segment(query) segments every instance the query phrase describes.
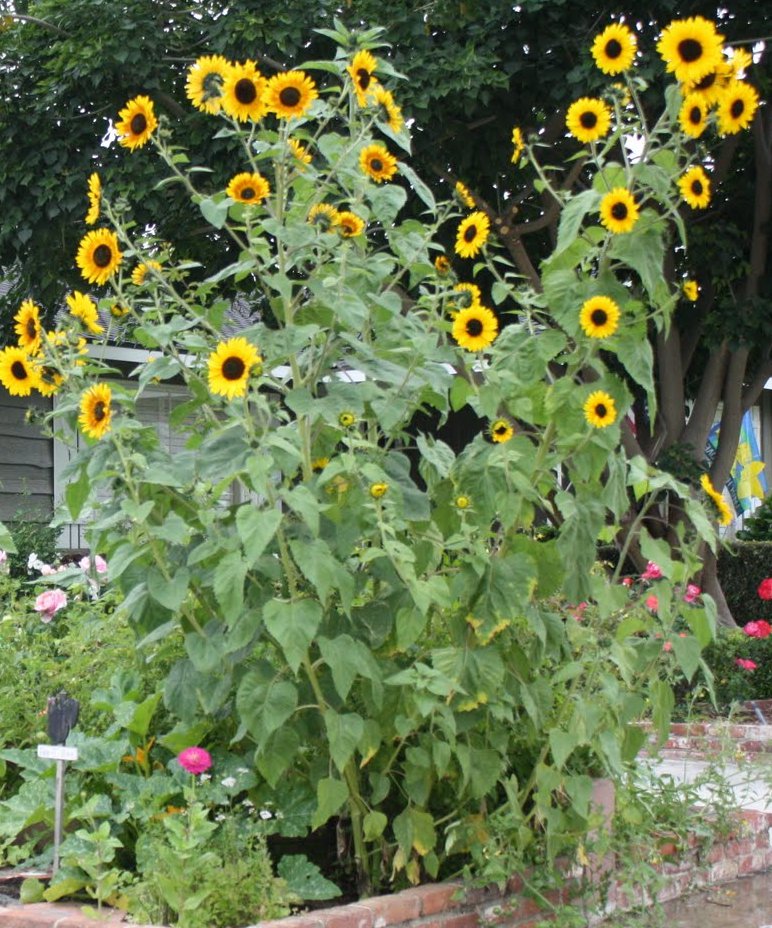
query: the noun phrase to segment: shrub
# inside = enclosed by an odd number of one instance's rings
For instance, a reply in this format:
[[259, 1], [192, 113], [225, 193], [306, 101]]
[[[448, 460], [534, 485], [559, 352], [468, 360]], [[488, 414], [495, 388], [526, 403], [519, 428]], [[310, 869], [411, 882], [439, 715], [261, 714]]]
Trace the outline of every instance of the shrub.
[[772, 495], [768, 495], [750, 518], [745, 521], [743, 529], [737, 532], [737, 538], [742, 541], [772, 542]]
[[763, 619], [772, 622], [772, 600], [763, 601], [758, 597], [757, 590], [761, 581], [772, 573], [772, 541], [736, 541], [721, 549], [718, 560], [718, 574], [725, 597], [737, 624], [741, 626], [754, 619]]
[[[722, 630], [715, 641], [706, 648], [703, 657], [713, 673], [717, 706], [721, 712], [728, 712], [734, 703], [772, 698], [772, 636], [764, 638], [750, 638], [742, 630]], [[757, 666], [752, 671], [736, 664], [737, 659], [753, 661]]]

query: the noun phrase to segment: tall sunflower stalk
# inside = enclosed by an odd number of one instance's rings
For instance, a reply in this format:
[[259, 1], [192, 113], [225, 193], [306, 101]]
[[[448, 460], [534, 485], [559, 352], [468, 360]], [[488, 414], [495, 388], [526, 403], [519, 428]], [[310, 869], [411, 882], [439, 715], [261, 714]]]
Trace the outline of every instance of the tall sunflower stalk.
[[[535, 290], [503, 261], [487, 214], [472, 196], [442, 203], [409, 165], [410, 136], [388, 84], [397, 78], [378, 52], [379, 31], [358, 38], [336, 26], [337, 57], [266, 77], [255, 64], [206, 55], [190, 66], [187, 97], [230, 148], [216, 164], [194, 166], [149, 97], [137, 96], [120, 112], [119, 141], [137, 158], [153, 150], [190, 199], [191, 223], [203, 221], [224, 255], [218, 269], [193, 266], [169, 243], [131, 225], [130, 208], [110, 200], [110, 177], [88, 180], [88, 224], [76, 260], [86, 281], [105, 287], [97, 305], [78, 302], [63, 330], [0, 360], [0, 380], [21, 392], [44, 375], [59, 393], [52, 421], [65, 420], [85, 437], [73, 461], [62, 519], [76, 519], [92, 505], [91, 546], [106, 556], [140, 640], [179, 636], [187, 652], [166, 681], [165, 704], [181, 725], [254, 750], [254, 764], [277, 809], [290, 793], [310, 810], [304, 825], [319, 830], [333, 817], [349, 830], [361, 890], [446, 874], [455, 854], [470, 854], [486, 878], [497, 879], [541, 841], [552, 859], [594, 828], [590, 774], [620, 773], [642, 747], [647, 710], [664, 738], [672, 705], [671, 680], [696, 673], [715, 621], [711, 600], [680, 595], [696, 568], [699, 543], [716, 543], [711, 513], [688, 487], [623, 452], [634, 389], [656, 410], [648, 325], [665, 328], [678, 298], [662, 275], [668, 222], [684, 231], [680, 200], [698, 208], [709, 191], [693, 119], [682, 104], [716, 66], [714, 35], [700, 23], [664, 35], [660, 52], [685, 85], [669, 90], [663, 119], [650, 131], [618, 88], [604, 98], [581, 98], [568, 108], [567, 130], [590, 149], [580, 167], [587, 184], [583, 192], [554, 191], [562, 211], [555, 250], [543, 267], [543, 290]], [[680, 500], [685, 514], [676, 555], [639, 525], [641, 549], [659, 566], [656, 606], [594, 562], [597, 543], [618, 536], [631, 501], [651, 496]], [[619, 23], [592, 45], [597, 64], [636, 91], [634, 36]], [[137, 417], [138, 402], [161, 383], [177, 398], [168, 423], [174, 451]], [[149, 352], [125, 383], [107, 384], [116, 374], [96, 347], [120, 336]], [[462, 410], [470, 423], [463, 447], [450, 447], [436, 430]], [[536, 165], [533, 144], [516, 129], [513, 164]], [[717, 113], [723, 132], [739, 127], [745, 116], [720, 98]], [[36, 340], [35, 312], [27, 305], [18, 319], [21, 339]], [[726, 80], [725, 91], [749, 108], [753, 93]], [[643, 140], [644, 159], [629, 158], [624, 149], [636, 132]], [[704, 43], [705, 71], [699, 73], [690, 40]]]

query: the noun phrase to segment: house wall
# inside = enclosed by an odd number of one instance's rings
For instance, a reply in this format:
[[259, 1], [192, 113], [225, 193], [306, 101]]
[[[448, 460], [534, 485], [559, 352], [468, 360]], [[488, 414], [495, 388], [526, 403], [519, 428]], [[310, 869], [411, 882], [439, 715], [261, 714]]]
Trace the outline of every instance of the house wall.
[[37, 521], [48, 521], [52, 513], [54, 478], [53, 444], [51, 439], [43, 435], [39, 427], [27, 420], [28, 408], [45, 412], [51, 409], [51, 399], [42, 397], [12, 397], [3, 389], [0, 393], [0, 521], [7, 523], [22, 518]]

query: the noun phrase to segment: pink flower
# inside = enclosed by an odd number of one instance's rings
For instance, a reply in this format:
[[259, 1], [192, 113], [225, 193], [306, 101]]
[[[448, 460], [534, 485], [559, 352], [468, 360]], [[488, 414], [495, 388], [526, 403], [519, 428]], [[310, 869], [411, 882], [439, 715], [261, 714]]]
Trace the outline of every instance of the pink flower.
[[663, 651], [668, 652], [672, 651], [672, 642], [668, 641], [665, 641], [663, 645]]
[[6, 563], [8, 556], [6, 551], [2, 549], [0, 549], [0, 564], [2, 564]]
[[192, 746], [183, 750], [178, 754], [177, 759], [180, 765], [188, 772], [195, 775], [203, 773], [212, 766], [212, 760], [211, 756], [205, 749], [196, 746]]
[[[107, 563], [101, 555], [96, 555], [93, 562], [95, 570], [99, 574], [106, 573], [108, 568]], [[91, 568], [91, 560], [88, 556], [84, 556], [79, 563], [79, 567], [84, 571], [89, 571]]]
[[38, 595], [36, 599], [34, 609], [40, 613], [41, 620], [45, 623], [50, 623], [56, 613], [67, 605], [67, 595], [62, 589], [56, 589], [48, 590]]
[[772, 632], [772, 625], [768, 622], [764, 620], [758, 620], [749, 622], [744, 626], [743, 631], [748, 637], [764, 638], [768, 637]]
[[752, 671], [756, 669], [758, 665], [753, 661], [748, 659], [738, 658], [734, 661], [736, 665], [741, 668], [748, 671]]
[[662, 574], [661, 570], [657, 564], [649, 560], [645, 570], [640, 577], [645, 580], [652, 580], [661, 578]]
[[648, 596], [645, 602], [646, 607], [655, 612], [658, 608], [658, 597], [652, 594]]
[[683, 600], [688, 603], [693, 603], [701, 594], [701, 590], [699, 586], [691, 583], [687, 585], [686, 591], [683, 597]]
[[624, 577], [621, 581], [622, 585], [626, 587], [631, 587], [633, 583], [633, 579], [630, 577]]
[[760, 584], [757, 591], [760, 598], [764, 600], [772, 600], [772, 577], [766, 577]]

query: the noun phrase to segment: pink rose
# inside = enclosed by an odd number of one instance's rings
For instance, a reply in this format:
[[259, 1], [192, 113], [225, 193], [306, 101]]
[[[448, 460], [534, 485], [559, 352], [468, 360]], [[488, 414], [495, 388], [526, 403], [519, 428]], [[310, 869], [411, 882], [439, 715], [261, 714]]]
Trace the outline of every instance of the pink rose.
[[741, 668], [748, 671], [752, 671], [756, 669], [758, 665], [753, 661], [748, 659], [738, 658], [734, 661], [736, 665]]
[[48, 590], [38, 595], [36, 599], [34, 609], [40, 613], [41, 620], [45, 623], [50, 623], [56, 613], [67, 605], [67, 595], [62, 589], [56, 589]]
[[188, 772], [195, 775], [203, 773], [212, 766], [212, 759], [210, 754], [204, 749], [196, 746], [192, 746], [183, 750], [178, 754], [177, 759], [180, 765]]
[[656, 611], [658, 607], [658, 597], [652, 594], [648, 596], [645, 602], [646, 607], [653, 611]]
[[683, 598], [685, 602], [692, 603], [701, 595], [701, 591], [700, 587], [694, 584], [688, 584]]
[[662, 574], [661, 570], [657, 564], [651, 561], [648, 561], [647, 566], [641, 577], [645, 580], [652, 580], [661, 578]]
[[[106, 573], [108, 568], [107, 563], [101, 555], [96, 555], [93, 560], [95, 570], [99, 574]], [[79, 567], [84, 571], [89, 571], [91, 568], [91, 560], [88, 556], [84, 556], [79, 563]]]
[[772, 577], [766, 577], [760, 584], [757, 591], [760, 598], [764, 600], [772, 600]]
[[624, 577], [621, 581], [622, 585], [626, 587], [631, 587], [633, 583], [633, 579], [630, 577]]
[[749, 637], [764, 638], [768, 637], [772, 631], [772, 625], [764, 620], [755, 620], [747, 623], [743, 629], [744, 633]]

